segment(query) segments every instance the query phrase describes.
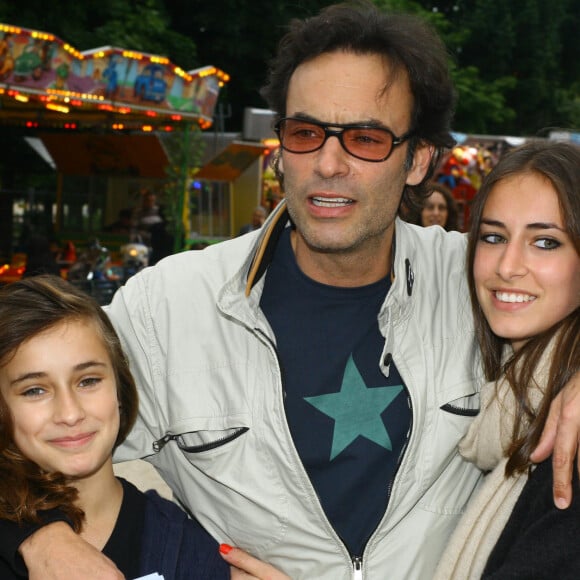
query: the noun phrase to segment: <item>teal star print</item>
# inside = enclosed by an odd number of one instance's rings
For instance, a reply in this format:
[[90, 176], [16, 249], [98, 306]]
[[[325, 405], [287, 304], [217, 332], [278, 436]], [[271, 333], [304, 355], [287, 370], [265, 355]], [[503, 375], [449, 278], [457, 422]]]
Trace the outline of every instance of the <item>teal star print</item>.
[[381, 417], [381, 413], [386, 409], [403, 389], [402, 385], [368, 388], [351, 355], [346, 366], [340, 392], [311, 397], [305, 397], [305, 401], [335, 420], [330, 460], [332, 460], [360, 435], [391, 451], [392, 444], [387, 430]]

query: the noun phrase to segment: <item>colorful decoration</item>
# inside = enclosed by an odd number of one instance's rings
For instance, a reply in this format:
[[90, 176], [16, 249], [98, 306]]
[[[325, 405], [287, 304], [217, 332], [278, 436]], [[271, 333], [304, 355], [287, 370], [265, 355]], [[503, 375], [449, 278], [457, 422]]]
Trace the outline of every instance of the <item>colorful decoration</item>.
[[[0, 24], [0, 96], [4, 108], [14, 105], [16, 111], [22, 112], [17, 105], [28, 104], [23, 111], [28, 111], [35, 106], [48, 111], [79, 117], [88, 111], [101, 120], [108, 113], [116, 113], [117, 130], [125, 127], [124, 120], [119, 122], [119, 116], [126, 118], [128, 123], [136, 116], [146, 117], [150, 124], [196, 121], [204, 128], [211, 126], [213, 113], [220, 89], [230, 76], [215, 67], [209, 66], [186, 72], [172, 63], [168, 58], [109, 46], [81, 52], [49, 33]], [[90, 122], [90, 114], [85, 121]], [[10, 115], [17, 119], [19, 115]]]
[[470, 214], [470, 206], [473, 198], [479, 189], [483, 178], [493, 167], [497, 163], [498, 157], [491, 150], [480, 144], [476, 145], [465, 144], [454, 147], [441, 166], [437, 179], [449, 188], [459, 207], [459, 226], [463, 231], [468, 227]]

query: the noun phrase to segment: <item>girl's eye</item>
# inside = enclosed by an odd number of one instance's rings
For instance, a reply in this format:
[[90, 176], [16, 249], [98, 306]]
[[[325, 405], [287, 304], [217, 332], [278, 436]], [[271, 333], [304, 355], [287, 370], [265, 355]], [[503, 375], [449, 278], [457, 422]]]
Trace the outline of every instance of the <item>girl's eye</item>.
[[33, 386], [35, 387], [31, 387], [27, 388], [23, 391], [22, 391], [21, 395], [25, 397], [33, 398], [42, 396], [46, 391], [41, 387]]
[[480, 240], [486, 243], [491, 244], [495, 244], [502, 243], [504, 240], [503, 236], [499, 234], [493, 233], [484, 233], [480, 235]]
[[99, 377], [87, 377], [89, 378], [85, 378], [80, 381], [79, 386], [82, 387], [89, 388], [96, 385], [101, 382], [102, 379]]
[[552, 238], [542, 238], [535, 241], [534, 244], [537, 247], [546, 250], [553, 250], [561, 246], [561, 242], [558, 241]]

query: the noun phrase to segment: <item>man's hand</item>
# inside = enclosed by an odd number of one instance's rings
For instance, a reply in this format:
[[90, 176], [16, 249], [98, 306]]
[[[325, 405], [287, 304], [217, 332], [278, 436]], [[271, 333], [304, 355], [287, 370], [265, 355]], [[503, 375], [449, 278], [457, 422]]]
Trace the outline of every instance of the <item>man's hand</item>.
[[46, 525], [37, 531], [21, 544], [19, 551], [23, 558], [28, 569], [30, 580], [121, 580], [125, 578], [112, 561], [74, 532], [69, 525], [63, 522], [57, 522]]
[[[553, 472], [553, 492], [555, 506], [561, 509], [567, 508], [570, 504], [572, 496], [572, 489], [571, 484], [572, 472], [580, 441], [580, 372], [577, 372], [554, 400], [551, 405], [549, 415], [539, 443], [531, 456], [532, 461], [537, 463], [547, 459], [552, 452]], [[580, 474], [580, 459], [577, 467]]]
[[281, 572], [271, 565], [261, 561], [241, 549], [232, 547], [226, 544], [221, 544], [219, 549], [222, 556], [230, 565], [231, 575], [231, 580], [291, 580], [287, 575]]

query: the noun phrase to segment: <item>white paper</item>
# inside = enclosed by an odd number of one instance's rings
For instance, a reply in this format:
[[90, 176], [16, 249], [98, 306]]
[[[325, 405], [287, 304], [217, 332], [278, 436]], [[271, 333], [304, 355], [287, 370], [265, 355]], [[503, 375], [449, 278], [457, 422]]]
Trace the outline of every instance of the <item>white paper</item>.
[[134, 580], [164, 580], [164, 576], [157, 574], [159, 573], [153, 573], [148, 575], [137, 578]]

